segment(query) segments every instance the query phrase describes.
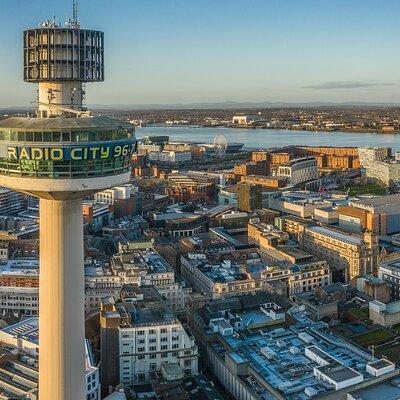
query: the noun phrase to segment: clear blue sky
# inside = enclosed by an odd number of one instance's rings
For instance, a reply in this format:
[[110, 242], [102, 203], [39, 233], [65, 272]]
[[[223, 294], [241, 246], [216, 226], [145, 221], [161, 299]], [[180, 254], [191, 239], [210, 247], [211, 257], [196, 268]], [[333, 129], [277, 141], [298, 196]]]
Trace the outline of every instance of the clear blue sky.
[[[99, 104], [130, 104], [238, 101], [349, 101], [400, 102], [400, 1], [382, 0], [133, 0], [79, 0], [80, 18], [83, 27], [105, 30], [106, 39], [106, 81], [102, 84], [87, 84], [88, 102]], [[28, 104], [35, 96], [35, 85], [23, 83], [21, 63], [22, 49], [22, 30], [35, 25], [54, 14], [61, 20], [71, 13], [71, 0], [0, 0], [0, 107]]]

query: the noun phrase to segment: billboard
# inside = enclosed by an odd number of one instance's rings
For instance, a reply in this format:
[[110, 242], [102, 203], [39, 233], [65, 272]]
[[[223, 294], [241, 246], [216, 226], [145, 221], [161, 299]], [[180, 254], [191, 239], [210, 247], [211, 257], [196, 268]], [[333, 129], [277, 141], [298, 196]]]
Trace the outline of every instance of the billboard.
[[7, 146], [5, 157], [12, 160], [26, 160], [49, 161], [91, 160], [100, 159], [107, 159], [127, 156], [131, 155], [134, 149], [134, 142], [130, 141], [128, 142], [117, 142], [105, 145], [94, 146], [93, 144], [85, 146], [16, 146]]

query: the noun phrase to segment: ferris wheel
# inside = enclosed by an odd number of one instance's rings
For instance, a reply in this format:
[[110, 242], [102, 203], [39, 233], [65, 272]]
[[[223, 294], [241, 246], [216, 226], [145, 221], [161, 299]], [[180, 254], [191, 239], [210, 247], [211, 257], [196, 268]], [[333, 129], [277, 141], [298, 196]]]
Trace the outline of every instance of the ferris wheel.
[[227, 145], [227, 140], [226, 136], [222, 134], [219, 134], [214, 137], [214, 139], [213, 143], [215, 150], [215, 154], [219, 157], [225, 156], [227, 148], [228, 144]]

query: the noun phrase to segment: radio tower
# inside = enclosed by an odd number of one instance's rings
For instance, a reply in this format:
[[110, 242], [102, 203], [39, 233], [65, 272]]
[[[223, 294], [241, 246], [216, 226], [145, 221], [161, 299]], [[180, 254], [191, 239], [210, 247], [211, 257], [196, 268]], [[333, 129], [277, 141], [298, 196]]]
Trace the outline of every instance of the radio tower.
[[77, 16], [77, 2], [73, 1], [73, 18], [62, 27], [54, 19], [46, 21], [37, 28], [26, 30], [23, 35], [24, 53], [24, 81], [38, 84], [38, 104], [35, 117], [13, 117], [0, 121], [0, 185], [40, 198], [40, 267], [39, 290], [39, 400], [86, 400], [84, 332], [84, 287], [82, 198], [97, 191], [127, 182], [130, 177], [130, 158], [135, 145], [134, 128], [129, 124], [112, 118], [92, 116], [82, 105], [83, 94], [82, 85], [87, 82], [100, 82], [104, 80], [104, 33], [99, 31], [81, 29]]

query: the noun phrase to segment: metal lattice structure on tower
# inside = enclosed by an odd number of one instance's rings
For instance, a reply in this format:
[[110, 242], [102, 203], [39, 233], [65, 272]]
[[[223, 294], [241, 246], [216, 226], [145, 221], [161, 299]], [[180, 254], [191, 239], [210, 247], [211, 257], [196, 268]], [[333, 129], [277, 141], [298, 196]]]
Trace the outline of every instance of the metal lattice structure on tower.
[[81, 29], [77, 14], [77, 4], [74, 0], [73, 9], [73, 20], [67, 20], [65, 26], [61, 26], [55, 19], [45, 21], [40, 27], [26, 30], [24, 34], [24, 81], [38, 84], [38, 110], [39, 116], [44, 117], [59, 115], [68, 111], [82, 110], [84, 93], [82, 85], [87, 82], [100, 82], [104, 80], [104, 33], [100, 31]]

